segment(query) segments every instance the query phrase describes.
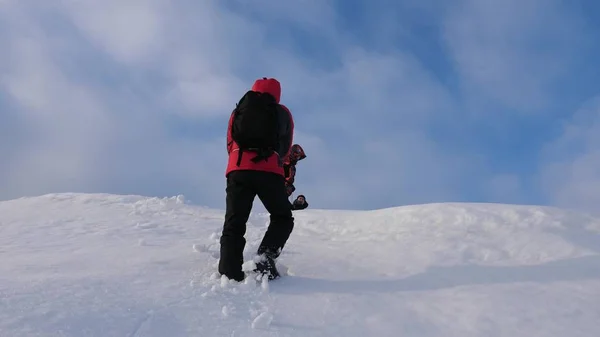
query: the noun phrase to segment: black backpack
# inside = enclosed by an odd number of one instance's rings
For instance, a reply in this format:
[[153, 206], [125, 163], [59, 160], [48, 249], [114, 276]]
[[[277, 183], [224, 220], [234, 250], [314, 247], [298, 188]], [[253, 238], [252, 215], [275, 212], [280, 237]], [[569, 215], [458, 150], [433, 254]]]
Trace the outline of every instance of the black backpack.
[[254, 91], [248, 91], [240, 100], [236, 105], [232, 126], [231, 135], [233, 140], [238, 144], [239, 152], [237, 166], [240, 165], [242, 155], [245, 150], [257, 151], [257, 156], [252, 159], [253, 162], [257, 162], [264, 158], [265, 162], [277, 149], [278, 145], [278, 121], [279, 105], [273, 96], [267, 93], [263, 93]]

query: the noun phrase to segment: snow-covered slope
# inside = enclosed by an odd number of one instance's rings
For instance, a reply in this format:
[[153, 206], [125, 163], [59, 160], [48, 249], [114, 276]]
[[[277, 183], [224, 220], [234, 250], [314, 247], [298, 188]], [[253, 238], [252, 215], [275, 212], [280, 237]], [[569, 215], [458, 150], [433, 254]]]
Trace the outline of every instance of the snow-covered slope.
[[[0, 336], [167, 336], [417, 336], [421, 337], [518, 336], [596, 337], [600, 332], [600, 219], [550, 208], [487, 204], [430, 204], [372, 211], [341, 211], [307, 210], [296, 212], [296, 226], [280, 262], [289, 268], [287, 277], [267, 284], [221, 282], [215, 273], [219, 247], [218, 240], [223, 218], [222, 211], [187, 205], [181, 197], [162, 199], [132, 196], [62, 194], [0, 202]], [[253, 214], [248, 227], [246, 256], [250, 260], [269, 218], [264, 214]]]

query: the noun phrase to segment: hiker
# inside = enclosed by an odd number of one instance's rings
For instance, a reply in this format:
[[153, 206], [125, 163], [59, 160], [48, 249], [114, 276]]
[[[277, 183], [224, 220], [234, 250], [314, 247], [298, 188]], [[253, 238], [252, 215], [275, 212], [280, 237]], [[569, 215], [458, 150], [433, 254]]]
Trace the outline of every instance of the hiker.
[[[295, 180], [296, 168], [296, 164], [301, 160], [307, 157], [303, 148], [298, 144], [294, 144], [291, 149], [289, 154], [286, 158], [284, 162], [284, 172], [286, 184], [286, 192], [289, 197], [296, 189], [294, 185]], [[305, 197], [302, 195], [297, 198], [290, 205], [292, 210], [300, 210], [304, 209], [308, 207]]]
[[257, 251], [260, 261], [256, 263], [255, 272], [267, 276], [270, 281], [280, 276], [274, 264], [290, 235], [294, 225], [294, 219], [286, 191], [283, 162], [290, 152], [293, 142], [294, 122], [290, 110], [280, 103], [281, 91], [280, 82], [273, 78], [263, 78], [255, 81], [251, 89], [240, 100], [230, 116], [227, 133], [227, 150], [229, 157], [226, 172], [226, 211], [220, 244], [220, 257], [218, 269], [220, 274], [237, 281], [242, 281], [245, 277], [242, 267], [245, 242], [246, 223], [251, 212], [254, 199], [257, 195], [270, 215], [270, 223]]

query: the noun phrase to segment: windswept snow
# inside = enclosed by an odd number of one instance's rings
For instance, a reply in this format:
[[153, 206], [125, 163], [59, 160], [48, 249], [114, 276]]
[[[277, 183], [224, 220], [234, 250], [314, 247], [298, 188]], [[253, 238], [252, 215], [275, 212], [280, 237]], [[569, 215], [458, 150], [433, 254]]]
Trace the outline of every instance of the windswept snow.
[[[0, 202], [0, 336], [169, 336], [416, 336], [420, 337], [517, 336], [597, 337], [600, 331], [600, 219], [554, 208], [489, 204], [429, 204], [370, 211], [345, 211], [307, 210], [295, 212], [296, 227], [278, 263], [286, 276], [273, 282], [230, 282], [216, 274], [223, 211], [188, 205], [182, 197], [160, 199], [134, 196], [57, 194]], [[253, 214], [248, 224], [246, 257], [249, 262], [268, 223], [268, 214]]]

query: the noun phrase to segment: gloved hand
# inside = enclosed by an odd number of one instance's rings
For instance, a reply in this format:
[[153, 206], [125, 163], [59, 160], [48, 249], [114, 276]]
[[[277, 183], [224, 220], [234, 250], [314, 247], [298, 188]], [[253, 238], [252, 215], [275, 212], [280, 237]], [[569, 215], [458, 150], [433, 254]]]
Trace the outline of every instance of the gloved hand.
[[308, 207], [308, 203], [304, 195], [300, 195], [293, 201], [292, 208], [294, 210], [302, 210], [307, 208]]

